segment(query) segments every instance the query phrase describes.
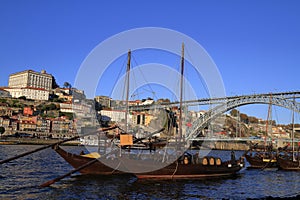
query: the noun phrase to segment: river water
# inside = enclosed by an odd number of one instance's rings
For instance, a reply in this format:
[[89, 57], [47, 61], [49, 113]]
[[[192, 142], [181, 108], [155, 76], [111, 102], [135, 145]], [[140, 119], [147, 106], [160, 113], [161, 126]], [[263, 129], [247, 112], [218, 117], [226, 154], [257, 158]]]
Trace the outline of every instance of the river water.
[[[130, 175], [100, 176], [91, 176], [75, 174], [58, 182], [47, 188], [40, 188], [39, 185], [43, 183], [66, 173], [73, 169], [57, 154], [51, 149], [47, 149], [22, 158], [0, 165], [0, 199], [250, 199], [259, 199], [269, 197], [299, 197], [300, 193], [300, 172], [291, 172], [276, 170], [258, 170], [242, 169], [237, 176], [225, 179], [205, 180], [193, 180], [141, 181]], [[40, 146], [20, 145], [0, 145], [0, 160], [14, 156], [24, 152], [38, 148]], [[227, 159], [230, 158], [230, 151], [213, 151], [212, 154], [216, 153]], [[64, 149], [75, 152], [79, 152], [85, 147], [69, 146], [65, 146]], [[243, 151], [237, 151], [236, 156], [241, 155]]]

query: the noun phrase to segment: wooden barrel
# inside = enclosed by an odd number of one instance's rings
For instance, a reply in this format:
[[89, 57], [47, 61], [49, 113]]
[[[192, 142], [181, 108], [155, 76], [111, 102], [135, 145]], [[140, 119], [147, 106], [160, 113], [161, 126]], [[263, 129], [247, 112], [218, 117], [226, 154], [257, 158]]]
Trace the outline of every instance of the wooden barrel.
[[212, 156], [209, 160], [209, 164], [211, 165], [215, 165], [215, 160]]
[[202, 160], [202, 165], [208, 165], [208, 158], [206, 157], [205, 156]]
[[222, 165], [220, 164], [222, 163], [220, 158], [216, 158], [215, 161], [216, 161], [216, 165], [218, 166]]
[[184, 161], [183, 159], [184, 164], [189, 164], [189, 160], [188, 156], [184, 156]]

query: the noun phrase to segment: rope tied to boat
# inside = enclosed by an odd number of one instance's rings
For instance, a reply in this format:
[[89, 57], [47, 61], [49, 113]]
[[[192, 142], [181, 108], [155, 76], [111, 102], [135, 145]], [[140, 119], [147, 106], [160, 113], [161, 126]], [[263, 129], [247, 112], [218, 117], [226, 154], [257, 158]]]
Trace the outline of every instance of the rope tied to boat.
[[176, 163], [176, 167], [171, 177], [173, 179], [174, 176], [178, 169], [178, 164], [179, 166], [178, 160]]
[[121, 161], [121, 159], [118, 165], [111, 173], [112, 174], [120, 167]]

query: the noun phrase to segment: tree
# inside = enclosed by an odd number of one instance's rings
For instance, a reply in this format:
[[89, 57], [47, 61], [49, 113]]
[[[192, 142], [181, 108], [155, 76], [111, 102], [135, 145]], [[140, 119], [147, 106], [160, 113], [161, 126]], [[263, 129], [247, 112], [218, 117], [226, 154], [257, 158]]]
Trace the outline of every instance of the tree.
[[248, 116], [246, 114], [242, 113], [240, 115], [240, 120], [245, 123], [248, 124]]
[[64, 87], [67, 88], [71, 88], [72, 87], [70, 83], [68, 82], [64, 82]]
[[22, 96], [18, 97], [18, 99], [21, 99], [26, 100], [26, 96]]
[[66, 116], [69, 120], [73, 120], [74, 118], [74, 114], [72, 113], [59, 112], [59, 117], [64, 116]]
[[230, 115], [234, 117], [236, 117], [238, 113], [238, 110], [234, 109], [233, 108], [230, 112]]
[[58, 110], [58, 106], [57, 108], [56, 104], [52, 103], [48, 105], [49, 110]]
[[52, 76], [52, 89], [59, 88], [59, 85], [58, 85], [54, 76]]
[[1, 103], [7, 103], [7, 100], [6, 99], [2, 99], [1, 97], [0, 102]]
[[258, 124], [259, 120], [255, 117], [253, 117], [249, 116], [248, 119], [249, 123], [256, 124]]
[[95, 101], [94, 100], [95, 105], [94, 103], [95, 107], [96, 112], [97, 111], [101, 111], [102, 110], [102, 106], [99, 102]]
[[275, 120], [271, 120], [270, 122], [272, 126], [276, 126], [276, 121]]
[[0, 127], [0, 135], [1, 135], [5, 132], [5, 128], [4, 127]]

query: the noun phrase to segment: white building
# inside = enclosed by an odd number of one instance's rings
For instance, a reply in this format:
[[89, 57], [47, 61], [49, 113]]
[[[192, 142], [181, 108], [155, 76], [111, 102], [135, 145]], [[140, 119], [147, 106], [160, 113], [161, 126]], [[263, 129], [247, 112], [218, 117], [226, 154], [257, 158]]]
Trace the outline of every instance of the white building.
[[154, 103], [154, 100], [151, 100], [147, 99], [147, 100], [141, 103], [140, 105], [150, 105]]
[[49, 98], [49, 91], [41, 88], [38, 88], [26, 87], [24, 88], [3, 88], [10, 93], [11, 97], [16, 98], [20, 98], [18, 97], [24, 96], [28, 99], [39, 100], [48, 100]]
[[52, 88], [52, 76], [51, 74], [47, 74], [45, 70], [43, 70], [39, 73], [32, 70], [24, 70], [26, 71], [19, 72], [12, 74], [9, 76], [9, 80], [8, 87], [3, 89], [7, 91], [8, 91], [13, 98], [20, 98], [18, 97], [24, 96], [28, 99], [39, 100], [48, 100], [49, 98], [49, 93]]
[[9, 82], [8, 87], [11, 88], [23, 88], [28, 87], [37, 88], [41, 88], [49, 91], [50, 90], [52, 89], [52, 76], [51, 74], [47, 74], [45, 70], [42, 70], [41, 73], [33, 71], [34, 70], [25, 70], [27, 71], [18, 72], [10, 75], [9, 78]]
[[117, 110], [101, 110], [100, 112], [101, 116], [106, 116], [112, 119], [110, 120], [116, 122], [122, 122], [120, 121], [125, 120], [125, 113], [126, 113], [125, 111]]

